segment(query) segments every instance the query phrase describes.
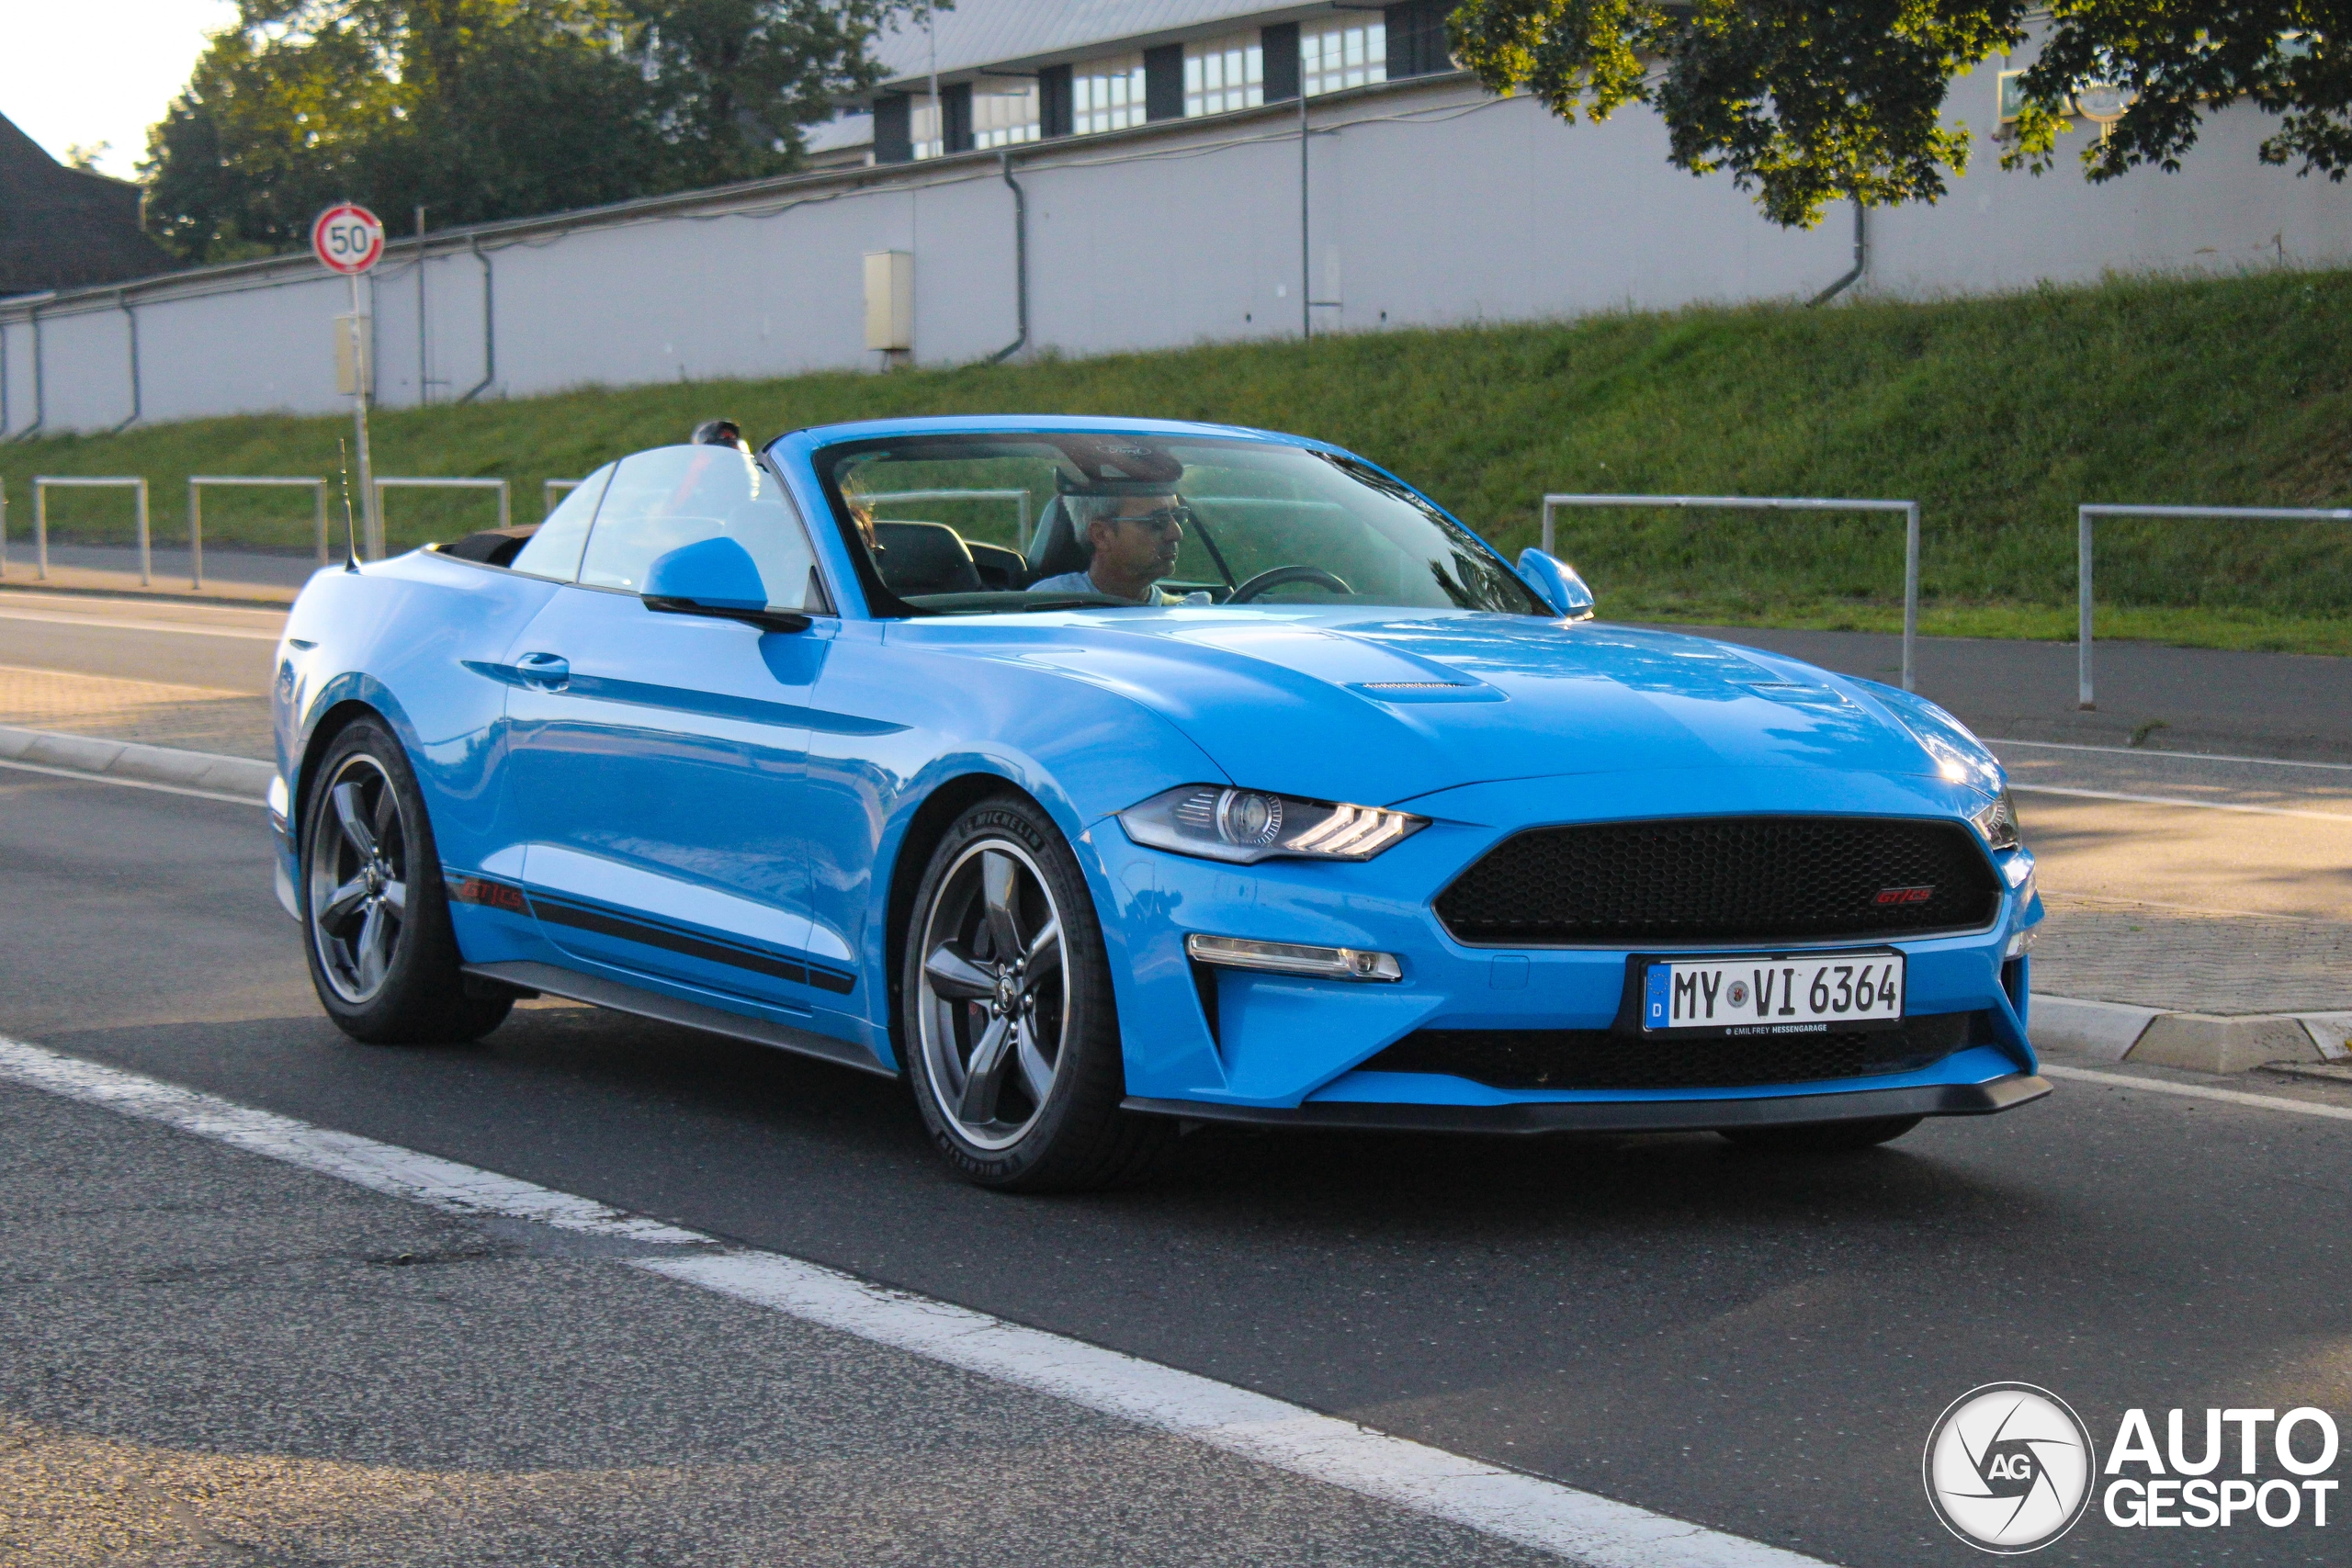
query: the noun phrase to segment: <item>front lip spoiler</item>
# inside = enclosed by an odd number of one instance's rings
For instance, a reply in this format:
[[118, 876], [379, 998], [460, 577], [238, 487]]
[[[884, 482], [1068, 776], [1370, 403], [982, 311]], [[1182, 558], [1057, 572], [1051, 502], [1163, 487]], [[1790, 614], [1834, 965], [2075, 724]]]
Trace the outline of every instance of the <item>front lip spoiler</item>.
[[1886, 1117], [1986, 1115], [2014, 1109], [2049, 1095], [2052, 1087], [2038, 1075], [2018, 1074], [1976, 1084], [1948, 1084], [1846, 1092], [1703, 1100], [1558, 1101], [1479, 1106], [1328, 1101], [1286, 1108], [1249, 1107], [1176, 1100], [1127, 1098], [1122, 1108], [1132, 1112], [1260, 1126], [1504, 1134], [1585, 1132], [1626, 1133], [1675, 1132], [1808, 1124]]

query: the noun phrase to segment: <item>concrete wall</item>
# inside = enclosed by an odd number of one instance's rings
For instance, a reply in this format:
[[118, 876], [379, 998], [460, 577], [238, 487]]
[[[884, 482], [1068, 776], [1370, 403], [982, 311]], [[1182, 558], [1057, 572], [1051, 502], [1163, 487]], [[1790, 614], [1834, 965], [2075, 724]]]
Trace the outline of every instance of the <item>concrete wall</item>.
[[[1001, 349], [1016, 333], [1012, 200], [991, 155], [821, 176], [482, 230], [396, 247], [365, 287], [375, 321], [377, 399], [392, 407], [453, 400], [489, 378], [483, 396], [528, 395], [574, 388], [877, 367], [863, 344], [862, 255], [890, 248], [915, 254], [916, 361], [963, 363]], [[1668, 167], [1661, 122], [1634, 111], [1601, 126], [1560, 124], [1530, 99], [1492, 100], [1458, 77], [1316, 100], [1311, 157], [1313, 282], [1317, 332], [1568, 317], [1601, 310], [1809, 297], [1849, 265], [1852, 224], [1842, 211], [1812, 233], [1776, 230], [1725, 177], [1695, 178]], [[1029, 199], [1031, 348], [1081, 355], [1224, 340], [1295, 338], [1300, 329], [1300, 177], [1294, 107], [1028, 149], [1016, 169]], [[1871, 214], [1869, 293], [1919, 297], [2093, 279], [2108, 271], [2202, 270], [2352, 262], [2352, 190], [2258, 165], [2252, 152], [2267, 122], [2241, 108], [2213, 118], [2186, 170], [2087, 186], [2069, 162], [2045, 178], [2000, 172], [1991, 147], [1942, 205]], [[106, 429], [131, 413], [126, 296], [138, 316], [141, 417], [152, 421], [261, 411], [336, 412], [329, 321], [349, 308], [348, 285], [299, 258], [168, 276], [132, 288], [0, 305], [8, 434], [36, 424], [31, 315], [40, 317], [40, 422], [48, 432]], [[1956, 115], [1992, 95], [1990, 72], [1955, 88]], [[420, 389], [417, 277], [424, 278], [424, 388]]]

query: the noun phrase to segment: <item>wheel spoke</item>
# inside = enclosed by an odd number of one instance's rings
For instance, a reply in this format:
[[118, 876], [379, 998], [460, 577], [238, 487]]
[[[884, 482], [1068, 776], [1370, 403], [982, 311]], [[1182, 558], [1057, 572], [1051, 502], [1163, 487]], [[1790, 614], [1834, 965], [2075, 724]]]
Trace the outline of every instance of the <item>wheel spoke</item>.
[[1023, 955], [1024, 964], [1019, 987], [1024, 993], [1035, 990], [1046, 977], [1058, 976], [1062, 964], [1061, 929], [1057, 920], [1049, 920], [1029, 942]]
[[1019, 866], [1011, 855], [996, 851], [988, 851], [982, 856], [983, 897], [988, 922], [992, 935], [995, 954], [1001, 962], [1008, 962], [1024, 947], [1019, 933], [1014, 905], [1018, 890]]
[[924, 964], [924, 974], [936, 996], [959, 1000], [987, 999], [994, 995], [994, 979], [951, 942], [943, 942], [933, 949]]
[[406, 913], [405, 905], [405, 883], [398, 881], [388, 881], [381, 886], [380, 895], [383, 905], [394, 915], [404, 919]]
[[316, 918], [322, 928], [335, 928], [345, 923], [365, 897], [367, 890], [364, 878], [355, 878], [334, 890]]
[[390, 947], [395, 927], [379, 904], [369, 907], [353, 945], [357, 981], [363, 991], [372, 991], [381, 983], [388, 970]]
[[401, 847], [401, 823], [396, 795], [388, 779], [380, 790], [371, 826], [375, 840], [380, 851], [388, 859], [398, 854]]
[[363, 858], [371, 858], [377, 853], [377, 840], [368, 821], [361, 797], [359, 785], [354, 781], [336, 784], [333, 792], [333, 799], [343, 836]]
[[1054, 1076], [1054, 1066], [1046, 1061], [1038, 1047], [1035, 1037], [1036, 1031], [1034, 1020], [1023, 1018], [1015, 1031], [1017, 1066], [1034, 1106], [1041, 1109], [1051, 1088]]
[[1008, 1018], [994, 1018], [973, 1049], [957, 1112], [958, 1119], [968, 1124], [981, 1125], [995, 1120], [1005, 1060], [1012, 1033]]

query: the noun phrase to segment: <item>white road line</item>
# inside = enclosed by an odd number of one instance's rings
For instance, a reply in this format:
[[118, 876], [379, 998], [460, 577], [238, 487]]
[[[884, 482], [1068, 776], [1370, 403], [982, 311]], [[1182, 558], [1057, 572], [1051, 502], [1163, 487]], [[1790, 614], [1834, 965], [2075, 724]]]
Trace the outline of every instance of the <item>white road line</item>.
[[131, 787], [253, 807], [266, 806], [264, 798], [114, 776], [80, 770], [54, 767], [0, 759], [0, 767], [57, 777], [73, 781]]
[[2334, 813], [2124, 793], [2012, 783], [2009, 786], [2012, 793], [2055, 795], [2175, 807], [2263, 815], [2324, 821], [2352, 826], [2352, 810]]
[[2118, 755], [2138, 759], [2155, 758], [2178, 761], [2227, 762], [2352, 772], [2352, 764], [2256, 757], [2229, 754], [2178, 753], [2138, 748], [2102, 747], [2074, 743], [2060, 743], [1999, 739], [1985, 739], [1984, 745], [2023, 747]]
[[906, 1292], [891, 1290], [782, 1254], [719, 1247], [713, 1238], [512, 1178], [230, 1102], [200, 1092], [0, 1037], [0, 1077], [144, 1119], [448, 1213], [523, 1218], [589, 1234], [695, 1249], [622, 1261], [627, 1265], [1205, 1444], [1274, 1468], [1600, 1568], [1822, 1568], [1819, 1561], [1390, 1435], [1201, 1376]]
[[283, 635], [277, 631], [232, 627], [201, 626], [171, 622], [51, 614], [0, 609], [0, 620], [28, 622], [77, 626], [88, 629], [202, 636], [276, 642]]
[[2114, 1073], [2054, 1065], [2044, 1060], [2039, 1068], [2043, 1077], [2095, 1083], [2109, 1087], [2142, 1089], [2188, 1098], [2210, 1100], [2266, 1110], [2334, 1120], [2352, 1121], [2352, 1108], [2304, 1101]]

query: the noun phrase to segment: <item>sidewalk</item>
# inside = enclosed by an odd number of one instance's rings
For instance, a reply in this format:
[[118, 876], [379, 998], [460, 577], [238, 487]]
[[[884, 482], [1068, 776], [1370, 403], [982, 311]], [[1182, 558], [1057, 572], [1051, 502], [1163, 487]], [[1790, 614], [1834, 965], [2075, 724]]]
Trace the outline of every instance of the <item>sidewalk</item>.
[[268, 761], [275, 758], [268, 698], [205, 688], [0, 666], [0, 727], [157, 746]]
[[118, 547], [51, 544], [46, 579], [38, 575], [33, 543], [11, 530], [0, 589], [166, 597], [198, 602], [288, 604], [320, 564], [308, 555], [207, 547], [202, 588], [191, 588], [191, 557], [185, 546], [156, 546], [151, 552], [147, 583], [141, 583], [136, 549]]

